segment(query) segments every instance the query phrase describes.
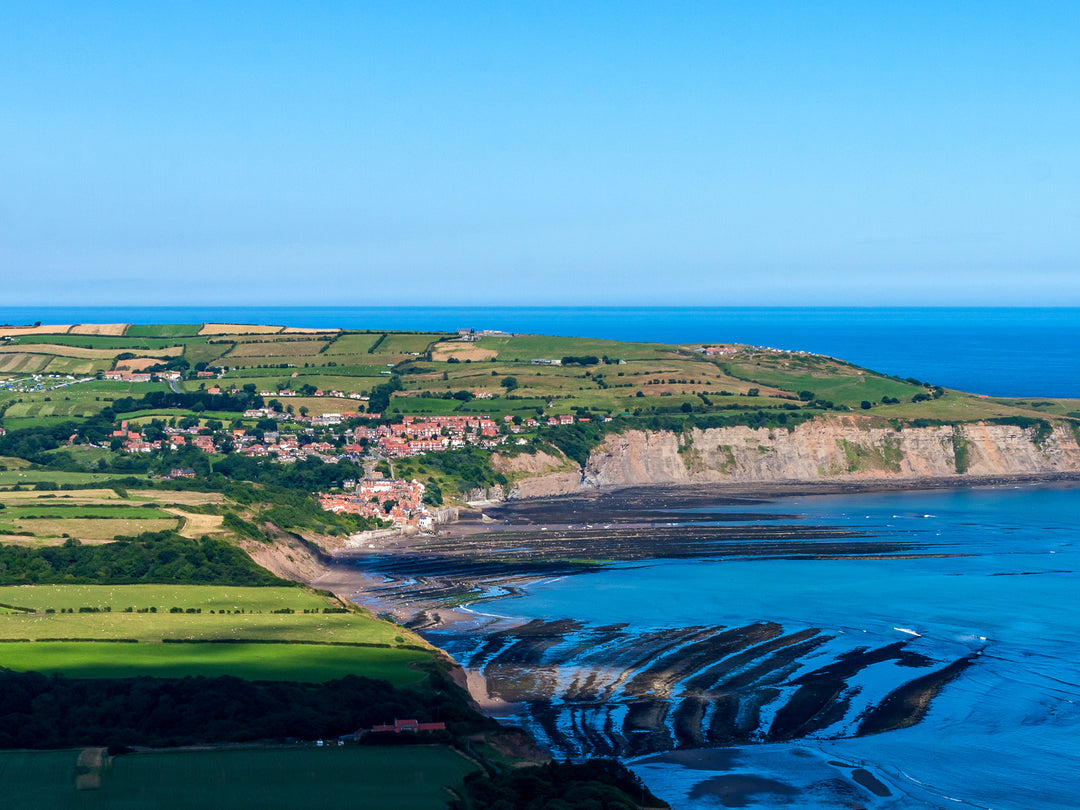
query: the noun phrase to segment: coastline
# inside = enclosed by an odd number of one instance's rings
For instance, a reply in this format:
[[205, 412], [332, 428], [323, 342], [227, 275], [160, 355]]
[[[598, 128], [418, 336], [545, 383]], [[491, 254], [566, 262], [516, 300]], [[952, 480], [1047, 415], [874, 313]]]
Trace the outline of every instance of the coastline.
[[[653, 511], [662, 504], [677, 510], [718, 503], [752, 510], [754, 505], [797, 496], [857, 495], [903, 491], [933, 491], [942, 489], [1080, 485], [1080, 475], [978, 478], [930, 479], [920, 481], [794, 482], [780, 486], [638, 487], [551, 498], [496, 502], [486, 508], [501, 519], [493, 524], [485, 512], [441, 529], [437, 537], [414, 535], [387, 538], [377, 549], [345, 550], [323, 557], [318, 574], [307, 581], [314, 587], [327, 590], [411, 629], [440, 650], [448, 638], [511, 633], [529, 620], [513, 616], [512, 606], [491, 614], [479, 606], [511, 599], [525, 592], [532, 584], [556, 576], [589, 575], [589, 566], [558, 563], [548, 570], [533, 573], [508, 563], [500, 567], [477, 568], [470, 556], [491, 553], [501, 548], [496, 539], [530, 557], [535, 548], [571, 537], [577, 544], [600, 532], [606, 535], [683, 537], [725, 531], [726, 527], [696, 525], [692, 520], [677, 526], [666, 525], [671, 514]], [[872, 538], [827, 537], [816, 548], [820, 559], [839, 559], [935, 556], [901, 544], [885, 546]], [[461, 673], [458, 679], [485, 713], [498, 718], [521, 712], [522, 702], [494, 696], [481, 671], [455, 662]], [[602, 509], [607, 513], [626, 510], [626, 521], [606, 528], [585, 528], [588, 508]], [[565, 522], [568, 509], [578, 515], [577, 523]], [[861, 544], [858, 556], [848, 549], [849, 541]], [[802, 526], [799, 535], [811, 534], [814, 527]], [[740, 544], [736, 549], [751, 556], [752, 549]], [[645, 553], [639, 560], [658, 559]]]

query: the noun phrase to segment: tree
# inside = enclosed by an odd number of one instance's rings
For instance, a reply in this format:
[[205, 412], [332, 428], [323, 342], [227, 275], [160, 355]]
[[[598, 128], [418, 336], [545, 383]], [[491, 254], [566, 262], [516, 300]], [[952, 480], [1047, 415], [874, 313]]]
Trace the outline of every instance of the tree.
[[508, 392], [513, 390], [519, 387], [519, 384], [516, 378], [512, 376], [507, 376], [501, 380], [500, 385]]
[[867, 410], [871, 409], [872, 405], [871, 401], [863, 400], [861, 403], [861, 407], [863, 410]]
[[682, 413], [691, 413], [693, 410], [693, 406], [688, 402], [684, 402], [681, 407]]

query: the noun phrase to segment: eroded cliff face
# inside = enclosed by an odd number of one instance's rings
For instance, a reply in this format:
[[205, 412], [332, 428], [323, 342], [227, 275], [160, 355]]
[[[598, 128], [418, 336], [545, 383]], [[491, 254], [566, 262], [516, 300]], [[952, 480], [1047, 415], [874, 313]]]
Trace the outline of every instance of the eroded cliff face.
[[983, 423], [897, 430], [886, 426], [875, 426], [856, 417], [834, 417], [801, 424], [792, 430], [736, 427], [688, 431], [682, 434], [638, 431], [609, 436], [590, 456], [582, 477], [582, 486], [608, 488], [652, 484], [736, 483], [997, 476], [1050, 474], [1080, 471], [1080, 446], [1070, 426], [1056, 426], [1048, 437], [1036, 437], [1035, 429]]
[[979, 423], [950, 426], [896, 429], [856, 415], [831, 417], [801, 424], [792, 430], [736, 427], [688, 431], [684, 433], [636, 431], [610, 435], [591, 453], [584, 471], [568, 459], [517, 457], [500, 464], [514, 478], [505, 491], [508, 497], [554, 496], [589, 489], [665, 484], [701, 484], [833, 481], [1046, 475], [1080, 472], [1080, 446], [1077, 435], [1069, 425], [1057, 425], [1047, 436], [1037, 436], [1035, 428]]
[[517, 455], [493, 454], [491, 461], [492, 468], [506, 476], [510, 482], [506, 489], [509, 496], [517, 498], [546, 497], [576, 492], [582, 488], [581, 465], [561, 454], [557, 456], [540, 451], [533, 454], [522, 453]]

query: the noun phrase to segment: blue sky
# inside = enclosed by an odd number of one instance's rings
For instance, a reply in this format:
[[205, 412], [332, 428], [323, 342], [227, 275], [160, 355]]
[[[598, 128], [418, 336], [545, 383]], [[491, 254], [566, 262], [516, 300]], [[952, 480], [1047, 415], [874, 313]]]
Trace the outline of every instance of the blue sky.
[[1080, 3], [855, 2], [273, 3], [0, 2], [0, 298], [7, 304], [257, 304], [1080, 305]]

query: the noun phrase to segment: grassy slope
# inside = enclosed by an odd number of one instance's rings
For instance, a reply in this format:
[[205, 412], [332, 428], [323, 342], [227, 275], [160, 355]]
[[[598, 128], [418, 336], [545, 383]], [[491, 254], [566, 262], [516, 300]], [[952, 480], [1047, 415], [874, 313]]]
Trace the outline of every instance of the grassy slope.
[[[284, 587], [250, 588], [228, 586], [120, 585], [0, 586], [0, 604], [35, 610], [34, 614], [7, 611], [0, 615], [0, 639], [15, 640], [0, 644], [0, 666], [22, 671], [58, 672], [73, 677], [128, 677], [139, 674], [167, 677], [227, 674], [254, 679], [321, 681], [354, 674], [386, 679], [398, 685], [418, 684], [424, 676], [410, 665], [431, 660], [431, 653], [414, 647], [424, 644], [414, 634], [357, 610], [346, 613], [322, 613], [323, 608], [341, 608], [337, 601], [303, 589]], [[163, 639], [218, 643], [162, 644]], [[173, 608], [202, 610], [198, 613], [170, 613]], [[135, 639], [138, 643], [100, 643], [118, 639]], [[76, 612], [85, 607], [109, 612]], [[136, 612], [154, 606], [156, 613]], [[296, 613], [273, 613], [287, 607]], [[75, 641], [51, 641], [47, 639], [79, 639]]]

